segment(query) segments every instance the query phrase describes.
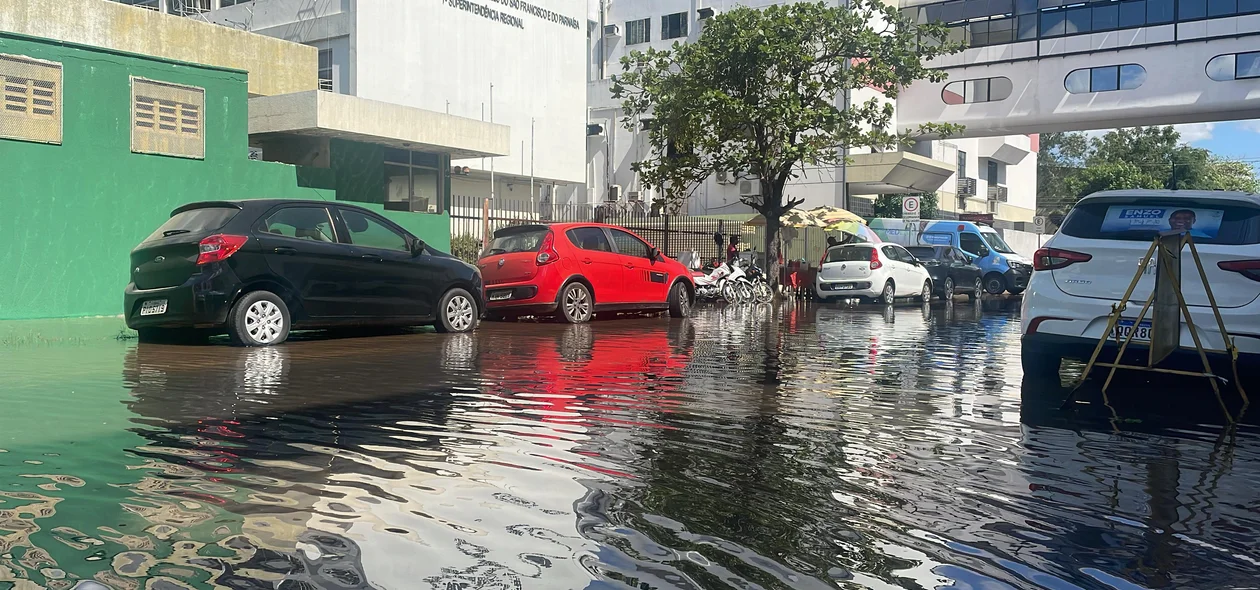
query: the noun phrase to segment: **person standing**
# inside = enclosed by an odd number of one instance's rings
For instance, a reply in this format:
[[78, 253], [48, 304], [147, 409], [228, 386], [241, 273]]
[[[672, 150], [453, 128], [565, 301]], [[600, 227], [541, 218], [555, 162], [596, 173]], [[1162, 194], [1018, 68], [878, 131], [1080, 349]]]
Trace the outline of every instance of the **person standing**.
[[727, 248], [727, 262], [732, 263], [738, 255], [738, 236], [733, 234], [730, 238], [729, 244]]

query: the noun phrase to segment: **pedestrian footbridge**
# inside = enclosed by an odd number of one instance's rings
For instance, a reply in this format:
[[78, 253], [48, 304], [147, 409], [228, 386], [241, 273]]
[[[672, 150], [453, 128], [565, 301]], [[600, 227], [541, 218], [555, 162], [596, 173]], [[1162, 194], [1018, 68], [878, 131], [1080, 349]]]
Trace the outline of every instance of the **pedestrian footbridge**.
[[948, 22], [953, 36], [970, 44], [963, 52], [931, 60], [928, 65], [947, 71], [948, 79], [939, 83], [920, 81], [903, 90], [898, 99], [898, 126], [908, 130], [928, 122], [952, 122], [967, 126], [963, 136], [986, 136], [1260, 118], [1260, 0], [1112, 0], [1093, 2], [1062, 0], [953, 0], [946, 2], [903, 0], [903, 12], [917, 22]]

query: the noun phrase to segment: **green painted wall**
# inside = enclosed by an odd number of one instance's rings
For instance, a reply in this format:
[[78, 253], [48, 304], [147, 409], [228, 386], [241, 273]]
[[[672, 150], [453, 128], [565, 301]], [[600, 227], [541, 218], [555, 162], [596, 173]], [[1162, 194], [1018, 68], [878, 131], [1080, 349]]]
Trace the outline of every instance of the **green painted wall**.
[[[337, 191], [313, 186], [347, 187], [347, 200], [363, 201], [371, 187], [347, 164], [332, 171], [303, 172], [296, 166], [248, 160], [246, 76], [244, 72], [184, 64], [9, 34], [0, 32], [0, 53], [23, 55], [63, 63], [62, 145], [49, 145], [0, 139], [0, 278], [0, 319], [71, 317], [121, 314], [123, 289], [128, 281], [129, 251], [168, 217], [171, 210], [188, 202], [211, 199], [278, 198], [336, 199]], [[130, 78], [135, 76], [205, 88], [205, 160], [198, 160], [130, 153]], [[437, 247], [449, 249], [449, 220], [448, 216], [389, 212], [388, 216]], [[373, 166], [358, 163], [384, 180], [379, 158]]]

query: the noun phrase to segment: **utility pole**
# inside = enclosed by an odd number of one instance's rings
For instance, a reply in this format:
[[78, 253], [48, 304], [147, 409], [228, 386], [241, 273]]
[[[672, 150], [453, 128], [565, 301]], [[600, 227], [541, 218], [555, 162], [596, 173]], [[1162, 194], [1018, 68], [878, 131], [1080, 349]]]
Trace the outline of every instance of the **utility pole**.
[[[495, 196], [495, 178], [494, 157], [490, 156], [490, 199], [493, 203]], [[493, 105], [493, 83], [490, 84], [489, 109], [489, 122], [493, 124], [494, 120], [493, 113], [494, 112]]]

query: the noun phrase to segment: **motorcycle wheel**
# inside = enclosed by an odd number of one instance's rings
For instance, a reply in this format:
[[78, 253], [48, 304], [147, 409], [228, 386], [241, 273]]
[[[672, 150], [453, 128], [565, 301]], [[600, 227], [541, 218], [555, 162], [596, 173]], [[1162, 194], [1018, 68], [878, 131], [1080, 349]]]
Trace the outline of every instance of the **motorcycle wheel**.
[[750, 303], [753, 299], [753, 291], [751, 286], [746, 283], [741, 283], [739, 286], [740, 303]]
[[740, 298], [738, 290], [734, 284], [728, 282], [721, 287], [721, 294], [728, 304], [734, 304], [738, 303]]
[[759, 282], [754, 286], [753, 293], [756, 300], [760, 303], [769, 303], [773, 296], [770, 287], [765, 282]]

